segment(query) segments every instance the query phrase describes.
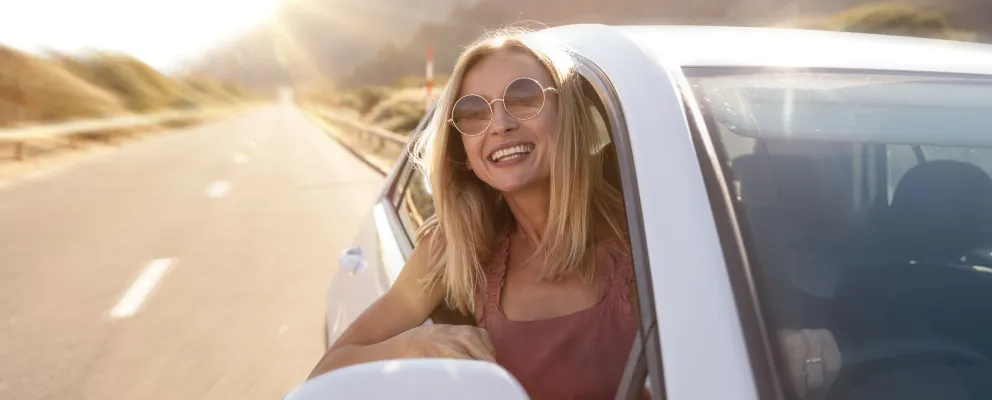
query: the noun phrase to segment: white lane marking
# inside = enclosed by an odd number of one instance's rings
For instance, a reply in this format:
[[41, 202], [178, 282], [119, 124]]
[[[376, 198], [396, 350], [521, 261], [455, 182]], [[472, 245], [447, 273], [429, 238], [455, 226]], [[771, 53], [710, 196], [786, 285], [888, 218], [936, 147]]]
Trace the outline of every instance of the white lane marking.
[[233, 162], [239, 164], [244, 164], [248, 162], [249, 160], [248, 156], [244, 154], [238, 154], [233, 157]]
[[229, 190], [231, 185], [229, 181], [215, 181], [210, 187], [207, 191], [207, 196], [216, 198], [225, 196]]
[[110, 316], [117, 319], [130, 317], [134, 315], [147, 297], [174, 262], [174, 259], [168, 258], [159, 258], [151, 261], [131, 286], [118, 303], [110, 312]]
[[277, 334], [281, 335], [288, 331], [289, 327], [289, 325], [282, 325], [279, 330]]

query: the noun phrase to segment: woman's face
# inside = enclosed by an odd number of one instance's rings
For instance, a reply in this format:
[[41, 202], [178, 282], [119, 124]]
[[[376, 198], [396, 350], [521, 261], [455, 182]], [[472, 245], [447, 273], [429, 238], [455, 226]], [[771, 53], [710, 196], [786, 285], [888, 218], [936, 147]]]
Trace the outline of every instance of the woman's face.
[[[536, 117], [525, 120], [518, 120], [508, 114], [501, 100], [492, 103], [493, 115], [489, 128], [477, 136], [459, 134], [470, 166], [480, 179], [501, 192], [510, 193], [539, 185], [548, 185], [550, 178], [550, 160], [553, 135], [557, 128], [558, 99], [555, 93], [548, 91], [545, 96], [545, 104]], [[473, 94], [479, 95], [489, 101], [503, 97], [507, 85], [519, 78], [530, 78], [536, 80], [543, 88], [553, 87], [553, 79], [544, 66], [534, 56], [518, 51], [500, 50], [486, 56], [474, 65], [464, 76], [458, 97]]]

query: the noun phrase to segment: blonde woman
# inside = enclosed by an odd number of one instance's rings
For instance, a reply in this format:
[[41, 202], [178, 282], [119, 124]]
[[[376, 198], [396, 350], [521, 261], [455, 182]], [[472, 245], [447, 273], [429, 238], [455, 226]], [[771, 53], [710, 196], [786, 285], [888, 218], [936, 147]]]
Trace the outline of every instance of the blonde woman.
[[[633, 279], [621, 193], [602, 177], [602, 146], [571, 55], [552, 43], [525, 39], [515, 30], [487, 36], [469, 48], [460, 56], [431, 126], [418, 138], [413, 155], [430, 180], [437, 214], [425, 224], [414, 252], [389, 292], [364, 312], [336, 341], [317, 365], [312, 376], [340, 367], [370, 361], [407, 357], [453, 357], [495, 361], [508, 370], [534, 398], [612, 398], [616, 393], [638, 324]], [[475, 318], [476, 326], [421, 325], [443, 300], [452, 308]]]

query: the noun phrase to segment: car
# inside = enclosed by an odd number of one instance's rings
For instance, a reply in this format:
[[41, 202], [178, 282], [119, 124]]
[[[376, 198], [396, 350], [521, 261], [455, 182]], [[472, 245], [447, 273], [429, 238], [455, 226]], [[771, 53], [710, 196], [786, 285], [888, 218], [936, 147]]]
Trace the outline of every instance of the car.
[[[574, 50], [588, 95], [597, 105], [603, 128], [611, 140], [607, 175], [623, 190], [629, 222], [641, 324], [617, 398], [696, 399], [839, 399], [992, 398], [992, 124], [992, 45], [865, 34], [768, 28], [672, 26], [614, 26], [583, 24], [548, 28], [528, 35], [560, 42]], [[328, 292], [327, 339], [329, 344], [394, 281], [413, 248], [416, 229], [433, 213], [429, 185], [408, 160], [399, 160], [353, 247], [342, 252], [341, 267]], [[495, 364], [447, 360], [396, 360], [344, 368], [313, 379], [288, 398], [330, 394], [335, 398], [525, 398], [512, 377]], [[837, 347], [840, 361], [799, 354], [799, 370], [790, 361], [784, 332], [829, 331], [824, 345]], [[441, 306], [428, 322], [465, 323]]]

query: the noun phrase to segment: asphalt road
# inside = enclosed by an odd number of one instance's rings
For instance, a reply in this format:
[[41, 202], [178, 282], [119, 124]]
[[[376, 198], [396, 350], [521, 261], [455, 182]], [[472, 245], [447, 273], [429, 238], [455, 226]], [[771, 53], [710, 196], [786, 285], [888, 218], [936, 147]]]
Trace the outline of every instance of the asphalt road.
[[337, 266], [337, 253], [350, 244], [383, 183], [382, 177], [332, 141], [294, 107], [269, 106], [131, 144], [57, 172], [0, 189], [0, 399], [278, 399], [304, 378], [322, 353], [326, 289]]

